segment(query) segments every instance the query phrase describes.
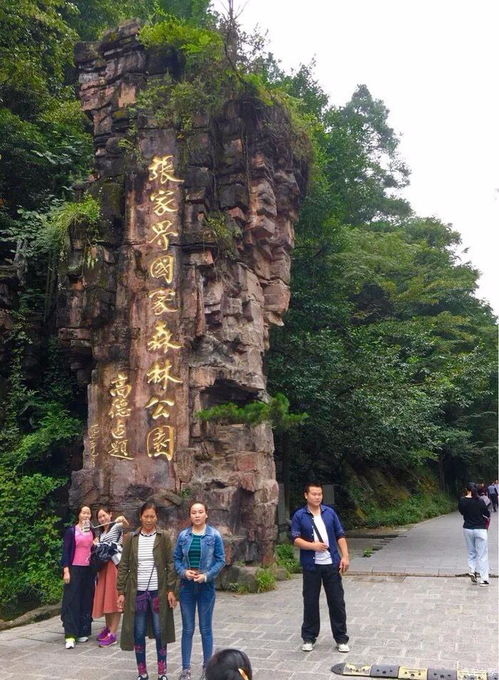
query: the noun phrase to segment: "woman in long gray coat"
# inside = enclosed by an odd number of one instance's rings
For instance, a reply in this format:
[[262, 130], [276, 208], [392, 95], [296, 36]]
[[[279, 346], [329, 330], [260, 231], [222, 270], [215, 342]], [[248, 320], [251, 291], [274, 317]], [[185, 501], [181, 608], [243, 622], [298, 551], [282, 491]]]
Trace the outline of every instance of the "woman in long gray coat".
[[119, 568], [117, 584], [118, 596], [118, 610], [124, 611], [120, 641], [122, 650], [135, 650], [139, 676], [137, 680], [147, 680], [145, 636], [155, 637], [158, 663], [158, 680], [167, 680], [167, 643], [175, 641], [173, 610], [177, 603], [176, 594], [176, 578], [173, 564], [171, 543], [166, 533], [157, 527], [157, 506], [152, 502], [145, 502], [139, 511], [141, 527], [130, 536], [125, 542]]

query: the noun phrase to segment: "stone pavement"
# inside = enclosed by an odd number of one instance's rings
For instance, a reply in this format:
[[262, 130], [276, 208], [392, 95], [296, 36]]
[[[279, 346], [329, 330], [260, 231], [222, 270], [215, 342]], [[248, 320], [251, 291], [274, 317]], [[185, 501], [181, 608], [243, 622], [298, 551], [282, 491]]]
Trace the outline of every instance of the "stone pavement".
[[[488, 589], [472, 585], [468, 578], [451, 575], [408, 576], [427, 568], [437, 574], [446, 569], [462, 575], [466, 570], [466, 558], [460, 518], [454, 513], [415, 526], [369, 558], [356, 557], [352, 562], [352, 571], [344, 580], [346, 596], [351, 653], [342, 655], [334, 649], [323, 596], [321, 610], [323, 630], [313, 651], [306, 654], [300, 651], [301, 597], [301, 575], [279, 584], [277, 590], [258, 595], [217, 594], [214, 628], [216, 647], [234, 646], [246, 650], [253, 662], [255, 680], [331, 680], [338, 677], [330, 673], [330, 666], [345, 661], [358, 665], [391, 664], [415, 668], [438, 668], [494, 671], [498, 669], [498, 625], [497, 621], [498, 579], [493, 578]], [[28, 680], [136, 680], [133, 652], [122, 652], [117, 646], [100, 650], [93, 639], [70, 650], [64, 650], [62, 629], [58, 617], [0, 633], [0, 680], [20, 678]], [[180, 643], [168, 647], [170, 680], [177, 678], [180, 660]], [[497, 574], [497, 514], [489, 531], [491, 556]], [[193, 658], [194, 680], [201, 661], [199, 636], [196, 631]], [[148, 651], [150, 678], [155, 679], [153, 643], [149, 642]], [[175, 614], [178, 638], [181, 628], [178, 608]], [[398, 575], [382, 575], [388, 568], [400, 570]], [[381, 573], [360, 573], [367, 568]], [[98, 621], [94, 626], [95, 632], [101, 627]]]
[[[351, 564], [350, 573], [395, 574], [442, 576], [453, 576], [465, 574], [467, 570], [466, 554], [462, 529], [462, 518], [458, 511], [419, 523], [386, 543], [381, 550], [374, 552], [369, 558], [355, 557]], [[489, 562], [491, 574], [498, 575], [498, 530], [497, 513], [493, 513], [489, 533]], [[363, 538], [363, 545], [370, 544], [369, 540]], [[373, 539], [372, 546], [377, 542]]]

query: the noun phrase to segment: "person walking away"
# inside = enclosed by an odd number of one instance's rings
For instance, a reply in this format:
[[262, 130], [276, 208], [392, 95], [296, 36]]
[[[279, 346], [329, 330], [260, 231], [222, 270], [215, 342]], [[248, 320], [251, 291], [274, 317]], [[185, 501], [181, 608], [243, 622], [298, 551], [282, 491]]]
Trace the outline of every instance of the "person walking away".
[[109, 506], [101, 505], [97, 512], [97, 523], [102, 527], [98, 540], [102, 543], [113, 543], [120, 547], [119, 551], [109, 560], [105, 564], [98, 572], [93, 604], [92, 619], [98, 619], [105, 615], [105, 626], [96, 637], [100, 647], [108, 647], [117, 643], [117, 632], [121, 616], [117, 606], [118, 594], [116, 586], [119, 561], [121, 557], [122, 540], [124, 527], [128, 527], [128, 522], [122, 514], [113, 521]]
[[463, 530], [467, 551], [468, 559], [469, 575], [474, 585], [479, 581], [479, 586], [489, 586], [488, 545], [487, 520], [490, 516], [490, 512], [478, 494], [476, 487], [473, 483], [467, 483], [465, 496], [460, 498], [458, 504], [458, 509], [464, 519]]
[[251, 663], [248, 657], [243, 651], [236, 649], [224, 649], [216, 652], [209, 661], [206, 667], [206, 680], [252, 680], [253, 678]]
[[203, 651], [203, 669], [199, 680], [205, 680], [205, 667], [213, 652], [213, 642], [212, 621], [215, 602], [215, 579], [225, 564], [225, 558], [223, 541], [219, 532], [207, 523], [208, 515], [206, 503], [199, 501], [195, 501], [190, 504], [189, 514], [191, 525], [180, 533], [177, 540], [174, 555], [175, 569], [181, 580], [179, 597], [182, 619], [182, 671], [178, 680], [191, 680], [191, 658], [196, 608], [198, 609], [199, 625]]
[[342, 577], [349, 567], [349, 555], [345, 532], [338, 516], [332, 508], [322, 504], [323, 496], [322, 484], [308, 483], [305, 488], [306, 505], [294, 513], [292, 520], [291, 534], [295, 545], [300, 548], [300, 560], [303, 570], [303, 603], [304, 611], [301, 632], [303, 641], [302, 650], [306, 652], [312, 651], [320, 630], [319, 596], [322, 584], [326, 593], [331, 629], [339, 652], [349, 652], [344, 595]]
[[479, 489], [478, 492], [479, 499], [482, 500], [489, 512], [492, 505], [492, 503], [487, 493], [487, 491], [484, 486], [483, 488]]
[[120, 642], [121, 649], [135, 652], [138, 671], [138, 680], [148, 680], [146, 657], [146, 633], [155, 639], [157, 656], [158, 680], [167, 680], [167, 644], [175, 641], [173, 610], [177, 603], [175, 592], [176, 588], [176, 579], [172, 556], [171, 543], [165, 531], [157, 527], [157, 505], [153, 502], [145, 502], [139, 510], [140, 526], [132, 535], [125, 538], [121, 561], [119, 566], [117, 583], [118, 597], [118, 610], [124, 612], [121, 631]]
[[498, 502], [498, 490], [497, 483], [491, 482], [491, 483], [488, 487], [488, 495], [491, 501], [493, 512], [497, 512]]
[[76, 642], [86, 642], [91, 634], [91, 614], [94, 591], [94, 573], [90, 563], [91, 547], [95, 538], [90, 522], [91, 514], [90, 508], [84, 505], [79, 508], [77, 514], [78, 520], [75, 525], [67, 528], [64, 535], [61, 563], [64, 583], [61, 616], [64, 629], [66, 649], [73, 649]]

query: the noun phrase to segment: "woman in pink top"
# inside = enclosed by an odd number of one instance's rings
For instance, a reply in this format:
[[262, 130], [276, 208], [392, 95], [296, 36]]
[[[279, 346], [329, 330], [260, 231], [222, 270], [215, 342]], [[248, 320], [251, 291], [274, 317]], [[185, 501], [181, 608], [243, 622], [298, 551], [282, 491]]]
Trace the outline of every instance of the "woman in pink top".
[[90, 566], [91, 547], [94, 541], [94, 533], [90, 525], [91, 511], [88, 506], [79, 507], [77, 524], [68, 528], [65, 533], [63, 541], [63, 550], [61, 564], [63, 571], [64, 588], [61, 613], [61, 617], [65, 634], [65, 644], [67, 650], [75, 647], [75, 642], [86, 642], [91, 633], [91, 615], [95, 581], [94, 571]]

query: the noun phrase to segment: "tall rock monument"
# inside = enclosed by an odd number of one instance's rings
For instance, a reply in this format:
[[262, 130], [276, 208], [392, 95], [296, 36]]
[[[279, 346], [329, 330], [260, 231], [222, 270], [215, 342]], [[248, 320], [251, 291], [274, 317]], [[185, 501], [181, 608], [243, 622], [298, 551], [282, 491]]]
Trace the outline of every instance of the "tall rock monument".
[[284, 111], [248, 96], [226, 101], [216, 116], [199, 110], [188, 133], [157, 123], [153, 112], [131, 111], [139, 93], [168, 75], [175, 80], [182, 76], [180, 63], [173, 50], [146, 50], [139, 40], [139, 25], [129, 21], [97, 42], [77, 45], [81, 106], [94, 123], [95, 170], [87, 188], [102, 206], [99, 226], [91, 229], [83, 222], [72, 226], [60, 289], [58, 327], [79, 380], [88, 385], [88, 427], [84, 438], [83, 468], [72, 474], [71, 504], [108, 502], [117, 510], [133, 513], [144, 500], [153, 497], [161, 506], [162, 519], [178, 527], [185, 519], [185, 498], [202, 497], [208, 504], [210, 520], [222, 531], [231, 561], [268, 562], [272, 555], [278, 494], [273, 457], [273, 438], [270, 426], [217, 425], [196, 420], [198, 410], [229, 401], [241, 404], [267, 397], [263, 363], [270, 324], [280, 324], [289, 302], [290, 254], [293, 244], [293, 227], [306, 182], [307, 167], [275, 131], [289, 126]]

